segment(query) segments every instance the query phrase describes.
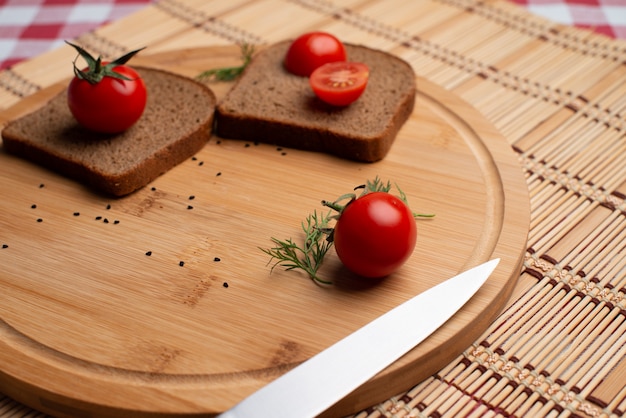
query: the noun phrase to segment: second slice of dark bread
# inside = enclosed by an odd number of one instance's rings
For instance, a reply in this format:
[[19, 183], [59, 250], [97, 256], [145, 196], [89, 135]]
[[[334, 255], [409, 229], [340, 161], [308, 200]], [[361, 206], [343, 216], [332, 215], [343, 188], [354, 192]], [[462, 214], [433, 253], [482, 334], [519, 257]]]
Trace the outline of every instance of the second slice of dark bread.
[[367, 64], [370, 71], [368, 84], [363, 94], [358, 100], [346, 107], [334, 107], [323, 102], [314, 95], [307, 78], [294, 75], [284, 69], [283, 60], [290, 43], [286, 41], [273, 45], [257, 54], [228, 94], [217, 106], [217, 133], [219, 137], [262, 142], [299, 149], [329, 153], [348, 159], [367, 162], [374, 162], [385, 157], [392, 145], [400, 128], [412, 113], [416, 92], [415, 74], [409, 64], [394, 55], [362, 46], [346, 44], [348, 60]]
[[108, 194], [122, 196], [137, 190], [199, 151], [210, 138], [216, 102], [215, 94], [207, 87], [189, 78], [161, 70], [138, 67], [136, 69], [146, 84], [148, 99], [144, 113], [135, 124], [123, 133], [111, 135], [94, 133], [80, 126], [68, 110], [66, 89], [42, 107], [29, 114], [10, 122], [2, 132], [3, 144], [5, 151], [44, 166]]

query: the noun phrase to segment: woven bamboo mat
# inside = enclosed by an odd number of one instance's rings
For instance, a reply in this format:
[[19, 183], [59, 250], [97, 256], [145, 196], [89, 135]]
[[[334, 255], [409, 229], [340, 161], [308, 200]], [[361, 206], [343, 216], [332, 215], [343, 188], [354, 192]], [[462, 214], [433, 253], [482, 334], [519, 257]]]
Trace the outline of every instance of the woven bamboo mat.
[[[330, 31], [343, 40], [391, 51], [409, 61], [420, 75], [452, 91], [481, 111], [505, 136], [518, 156], [530, 190], [532, 217], [524, 268], [511, 300], [499, 317], [473, 345], [441, 371], [403, 393], [356, 415], [360, 418], [436, 416], [552, 416], [610, 417], [626, 415], [626, 44], [585, 31], [553, 24], [504, 1], [447, 0], [361, 0], [337, 1], [311, 0], [211, 0], [163, 0], [127, 18], [80, 37], [80, 43], [105, 56], [113, 56], [147, 44], [151, 52], [242, 42], [271, 43], [314, 29]], [[67, 77], [67, 66], [75, 56], [69, 48], [62, 48], [0, 73], [0, 107], [5, 108], [43, 87]], [[0, 417], [34, 417], [42, 415], [0, 394]]]

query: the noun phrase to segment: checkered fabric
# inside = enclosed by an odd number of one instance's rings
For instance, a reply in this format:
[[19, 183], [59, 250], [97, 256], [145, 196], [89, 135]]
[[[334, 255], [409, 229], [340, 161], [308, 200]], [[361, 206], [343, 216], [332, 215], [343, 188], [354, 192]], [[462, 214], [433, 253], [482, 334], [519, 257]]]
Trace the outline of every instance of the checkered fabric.
[[615, 38], [626, 39], [626, 0], [511, 0], [514, 2], [527, 8], [530, 12], [541, 16], [558, 23], [594, 30], [596, 32]]
[[[65, 40], [74, 38], [81, 34], [114, 20], [121, 18], [151, 3], [156, 0], [0, 0], [0, 70], [8, 67], [20, 61], [58, 47]], [[612, 37], [626, 39], [626, 0], [510, 0], [525, 7], [531, 12], [559, 23], [588, 28]]]
[[153, 0], [0, 0], [0, 69], [8, 67], [20, 61], [58, 47], [66, 40], [72, 39], [83, 33], [115, 20], [121, 18], [150, 4]]

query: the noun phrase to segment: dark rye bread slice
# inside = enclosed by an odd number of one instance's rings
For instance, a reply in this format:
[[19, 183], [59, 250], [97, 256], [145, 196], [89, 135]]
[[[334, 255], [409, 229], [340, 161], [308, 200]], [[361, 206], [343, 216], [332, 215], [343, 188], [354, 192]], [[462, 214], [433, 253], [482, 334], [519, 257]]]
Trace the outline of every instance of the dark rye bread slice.
[[216, 113], [217, 124], [216, 132], [219, 137], [269, 143], [292, 148], [329, 153], [348, 159], [367, 162], [374, 162], [385, 157], [392, 145], [400, 128], [411, 114], [414, 106], [416, 90], [415, 73], [408, 63], [388, 53], [362, 46], [346, 44], [348, 60], [366, 63], [371, 71], [365, 92], [357, 101], [346, 107], [340, 108], [325, 104], [315, 96], [310, 87], [308, 78], [294, 75], [285, 70], [282, 62], [291, 41], [285, 41], [271, 46], [257, 54], [228, 94], [218, 105]]
[[217, 98], [208, 87], [189, 78], [161, 70], [139, 67], [135, 67], [145, 82], [148, 93], [147, 105], [143, 115], [131, 128], [120, 134], [111, 135], [94, 133], [83, 128], [75, 121], [68, 108], [65, 90], [37, 110], [9, 123], [2, 132], [3, 146], [7, 152], [39, 164], [108, 194], [123, 196], [137, 190], [199, 151], [210, 138]]

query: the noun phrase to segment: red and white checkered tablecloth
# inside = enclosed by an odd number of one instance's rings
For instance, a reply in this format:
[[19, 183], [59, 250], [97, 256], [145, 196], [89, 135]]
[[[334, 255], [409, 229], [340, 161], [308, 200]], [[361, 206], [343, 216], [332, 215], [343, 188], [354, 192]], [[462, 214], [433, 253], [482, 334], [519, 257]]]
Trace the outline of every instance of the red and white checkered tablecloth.
[[[6, 68], [25, 59], [40, 54], [57, 47], [67, 40], [107, 23], [121, 18], [150, 4], [156, 0], [0, 0], [0, 69]], [[559, 23], [589, 28], [611, 37], [626, 39], [626, 0], [510, 0], [525, 7], [531, 12], [542, 16]]]
[[515, 3], [525, 7], [532, 13], [536, 14], [558, 23], [589, 29], [613, 38], [626, 39], [626, 0], [510, 0]]
[[58, 47], [66, 40], [70, 40], [84, 33], [107, 23], [121, 18], [149, 5], [155, 0], [0, 0], [0, 69], [8, 67], [21, 61]]

